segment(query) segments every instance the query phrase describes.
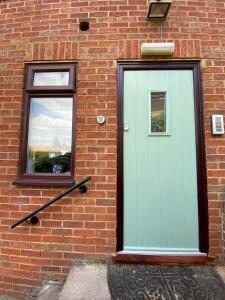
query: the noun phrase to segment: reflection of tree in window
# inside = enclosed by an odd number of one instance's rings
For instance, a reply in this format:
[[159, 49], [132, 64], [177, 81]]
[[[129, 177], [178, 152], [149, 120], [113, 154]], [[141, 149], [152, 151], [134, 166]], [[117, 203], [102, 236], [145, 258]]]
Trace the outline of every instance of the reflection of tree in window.
[[35, 152], [37, 153], [33, 153], [35, 158], [34, 161], [34, 172], [43, 173], [65, 173], [70, 171], [70, 165], [71, 153], [67, 153], [63, 155], [59, 155], [52, 157], [51, 157], [49, 152]]
[[151, 95], [151, 132], [166, 132], [166, 109], [165, 92], [152, 92]]

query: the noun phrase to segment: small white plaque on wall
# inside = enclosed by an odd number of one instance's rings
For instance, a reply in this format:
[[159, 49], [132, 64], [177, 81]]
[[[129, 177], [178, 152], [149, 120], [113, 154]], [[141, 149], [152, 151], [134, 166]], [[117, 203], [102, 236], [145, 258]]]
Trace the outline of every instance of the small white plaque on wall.
[[223, 115], [213, 115], [211, 116], [212, 120], [212, 134], [215, 135], [219, 135], [224, 134], [224, 120]]
[[142, 43], [141, 48], [141, 55], [173, 55], [175, 47], [174, 43], [173, 42], [169, 43], [165, 43], [161, 42], [163, 43]]

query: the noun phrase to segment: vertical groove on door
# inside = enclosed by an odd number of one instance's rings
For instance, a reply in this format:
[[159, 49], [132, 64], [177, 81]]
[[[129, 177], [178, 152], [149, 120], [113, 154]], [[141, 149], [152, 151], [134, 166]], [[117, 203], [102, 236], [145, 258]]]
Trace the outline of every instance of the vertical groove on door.
[[[156, 149], [153, 151], [159, 151], [159, 171], [158, 169], [160, 180], [160, 187], [159, 185], [160, 193], [161, 216], [160, 221], [161, 225], [160, 226], [161, 230], [160, 235], [161, 236], [160, 241], [160, 247], [164, 247], [165, 243], [170, 248], [173, 244], [172, 233], [172, 229], [171, 210], [173, 209], [172, 202], [171, 187], [170, 180], [171, 176], [170, 173], [172, 168], [171, 160], [168, 158], [171, 157], [170, 148], [171, 140], [171, 136], [161, 136], [157, 137], [152, 137], [158, 139], [158, 150]], [[162, 72], [158, 72], [157, 76], [158, 82], [158, 90], [163, 90], [167, 92], [166, 104], [169, 105], [170, 100], [169, 85], [170, 87], [169, 80], [169, 73]], [[150, 144], [152, 139], [149, 139]]]
[[[130, 213], [124, 215], [124, 228], [130, 228], [124, 231], [124, 245], [137, 245], [137, 224], [136, 220], [137, 216], [136, 214], [137, 208], [136, 181], [137, 183], [136, 156], [136, 147], [135, 143], [136, 139], [136, 108], [137, 102], [136, 100], [137, 96], [136, 80], [136, 76], [130, 72], [126, 72], [124, 80], [124, 99], [129, 99], [128, 105], [124, 106], [124, 123], [127, 123], [129, 127], [127, 131], [124, 132], [124, 157], [127, 157], [124, 160], [124, 208], [125, 206], [124, 213], [128, 208]], [[132, 165], [132, 171], [129, 170], [131, 163]], [[132, 137], [128, 134], [132, 130]]]
[[[148, 181], [147, 185], [148, 189], [151, 189], [151, 196], [148, 191], [146, 197], [148, 200], [148, 207], [149, 215], [148, 220], [150, 220], [150, 226], [151, 230], [148, 236], [148, 245], [152, 243], [153, 244], [157, 244], [160, 238], [160, 228], [161, 210], [160, 205], [155, 205], [155, 203], [160, 204], [160, 198], [157, 192], [157, 188], [160, 183], [160, 179], [159, 174], [154, 171], [159, 168], [159, 152], [154, 150], [158, 141], [153, 138], [151, 143], [147, 142], [145, 143], [148, 150], [145, 159], [145, 168], [149, 170], [148, 177]], [[150, 100], [150, 91], [153, 90], [153, 87], [156, 87], [158, 83], [157, 76], [153, 76], [153, 74], [149, 72], [146, 72], [145, 75], [147, 77], [147, 81], [145, 101], [146, 106]], [[146, 117], [145, 128], [150, 120], [150, 111]], [[148, 139], [147, 132], [147, 128], [145, 131], [145, 139]], [[150, 168], [147, 167], [147, 161], [149, 161]]]
[[[148, 188], [147, 169], [145, 163], [145, 159], [147, 155], [147, 149], [145, 144], [143, 144], [143, 140], [147, 134], [145, 124], [146, 126], [146, 121], [144, 121], [146, 118], [146, 106], [140, 104], [146, 97], [146, 73], [147, 72], [143, 71], [136, 74], [137, 86], [137, 91], [136, 98], [137, 104], [136, 108], [137, 122], [136, 127], [138, 132], [136, 142], [136, 152], [137, 158], [136, 156], [137, 168], [137, 182], [141, 182], [137, 186], [137, 196], [140, 201], [138, 201], [137, 212], [137, 227], [138, 225], [137, 237], [138, 245], [142, 246], [144, 247], [148, 242], [148, 232], [146, 231], [146, 227], [150, 228], [147, 219], [148, 221], [148, 209], [147, 211], [148, 203], [148, 198], [145, 196], [148, 192]], [[140, 157], [140, 153], [143, 155]]]

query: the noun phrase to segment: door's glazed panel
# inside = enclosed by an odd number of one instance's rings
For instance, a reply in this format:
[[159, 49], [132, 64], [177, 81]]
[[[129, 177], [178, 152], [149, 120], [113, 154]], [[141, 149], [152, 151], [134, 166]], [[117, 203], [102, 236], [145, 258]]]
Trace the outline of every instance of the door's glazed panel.
[[169, 134], [169, 123], [170, 119], [169, 108], [168, 96], [168, 92], [164, 91], [150, 91], [149, 94], [149, 135], [162, 135]]

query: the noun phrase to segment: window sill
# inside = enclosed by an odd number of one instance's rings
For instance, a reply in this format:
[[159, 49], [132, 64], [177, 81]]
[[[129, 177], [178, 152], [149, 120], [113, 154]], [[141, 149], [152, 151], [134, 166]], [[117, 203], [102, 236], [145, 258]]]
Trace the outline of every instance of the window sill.
[[12, 185], [27, 186], [69, 186], [73, 185], [75, 182], [72, 176], [57, 176], [54, 178], [53, 176], [49, 177], [45, 176], [39, 177], [38, 178], [27, 176], [22, 176], [24, 177], [19, 177], [12, 181]]

